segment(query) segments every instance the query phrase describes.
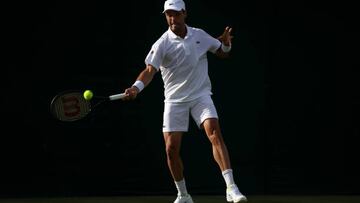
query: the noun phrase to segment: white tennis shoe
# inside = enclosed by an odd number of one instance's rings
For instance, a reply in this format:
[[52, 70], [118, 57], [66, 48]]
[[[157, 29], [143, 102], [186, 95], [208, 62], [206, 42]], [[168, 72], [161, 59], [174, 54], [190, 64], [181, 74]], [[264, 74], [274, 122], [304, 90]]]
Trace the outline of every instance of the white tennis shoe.
[[175, 199], [174, 203], [193, 203], [193, 201], [190, 195], [188, 194], [184, 196], [182, 196], [178, 195], [176, 201]]
[[241, 202], [246, 202], [247, 200], [247, 199], [239, 190], [236, 184], [232, 184], [234, 185], [230, 185], [226, 190], [226, 198], [227, 202], [232, 202], [236, 203]]

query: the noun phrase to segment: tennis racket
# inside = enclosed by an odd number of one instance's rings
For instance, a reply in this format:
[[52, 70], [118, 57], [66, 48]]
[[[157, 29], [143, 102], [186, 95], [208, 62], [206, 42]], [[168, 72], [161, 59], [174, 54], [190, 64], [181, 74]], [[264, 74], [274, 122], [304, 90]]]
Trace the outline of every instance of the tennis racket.
[[53, 116], [58, 120], [66, 122], [78, 121], [88, 116], [90, 112], [92, 112], [96, 107], [105, 102], [117, 100], [121, 99], [125, 97], [125, 93], [116, 94], [108, 96], [100, 96], [94, 95], [91, 100], [86, 100], [83, 96], [83, 91], [72, 90], [66, 91], [59, 93], [55, 96], [53, 98], [50, 105], [50, 110]]

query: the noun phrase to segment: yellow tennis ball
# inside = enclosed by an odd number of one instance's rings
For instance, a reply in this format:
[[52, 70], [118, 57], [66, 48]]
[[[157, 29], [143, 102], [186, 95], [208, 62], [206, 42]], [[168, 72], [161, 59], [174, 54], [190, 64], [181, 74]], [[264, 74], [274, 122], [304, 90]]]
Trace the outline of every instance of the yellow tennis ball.
[[85, 100], [91, 100], [93, 96], [93, 92], [90, 90], [86, 90], [85, 92], [84, 90], [83, 96]]

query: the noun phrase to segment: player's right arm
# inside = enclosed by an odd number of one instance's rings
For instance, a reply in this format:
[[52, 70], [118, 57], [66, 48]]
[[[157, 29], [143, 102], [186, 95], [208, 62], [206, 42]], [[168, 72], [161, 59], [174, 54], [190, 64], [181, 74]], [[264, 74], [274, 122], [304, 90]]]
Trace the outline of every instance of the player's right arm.
[[[145, 68], [138, 76], [136, 80], [136, 81], [140, 81], [142, 82], [144, 86], [143, 88], [147, 86], [152, 80], [154, 76], [157, 72], [158, 71], [155, 67], [150, 64], [148, 64]], [[125, 90], [126, 98], [125, 96], [124, 100], [130, 100], [135, 99], [140, 90], [139, 88], [133, 85]]]

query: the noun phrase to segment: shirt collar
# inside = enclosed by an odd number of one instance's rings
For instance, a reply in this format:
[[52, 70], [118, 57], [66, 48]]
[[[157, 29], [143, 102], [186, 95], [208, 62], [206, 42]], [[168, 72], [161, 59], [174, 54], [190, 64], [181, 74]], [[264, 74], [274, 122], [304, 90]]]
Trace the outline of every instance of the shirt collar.
[[[167, 33], [168, 32], [170, 38], [173, 39], [182, 39], [174, 33], [170, 28], [169, 26]], [[185, 38], [192, 36], [192, 31], [189, 26], [185, 25], [187, 30], [187, 34], [186, 34]]]

